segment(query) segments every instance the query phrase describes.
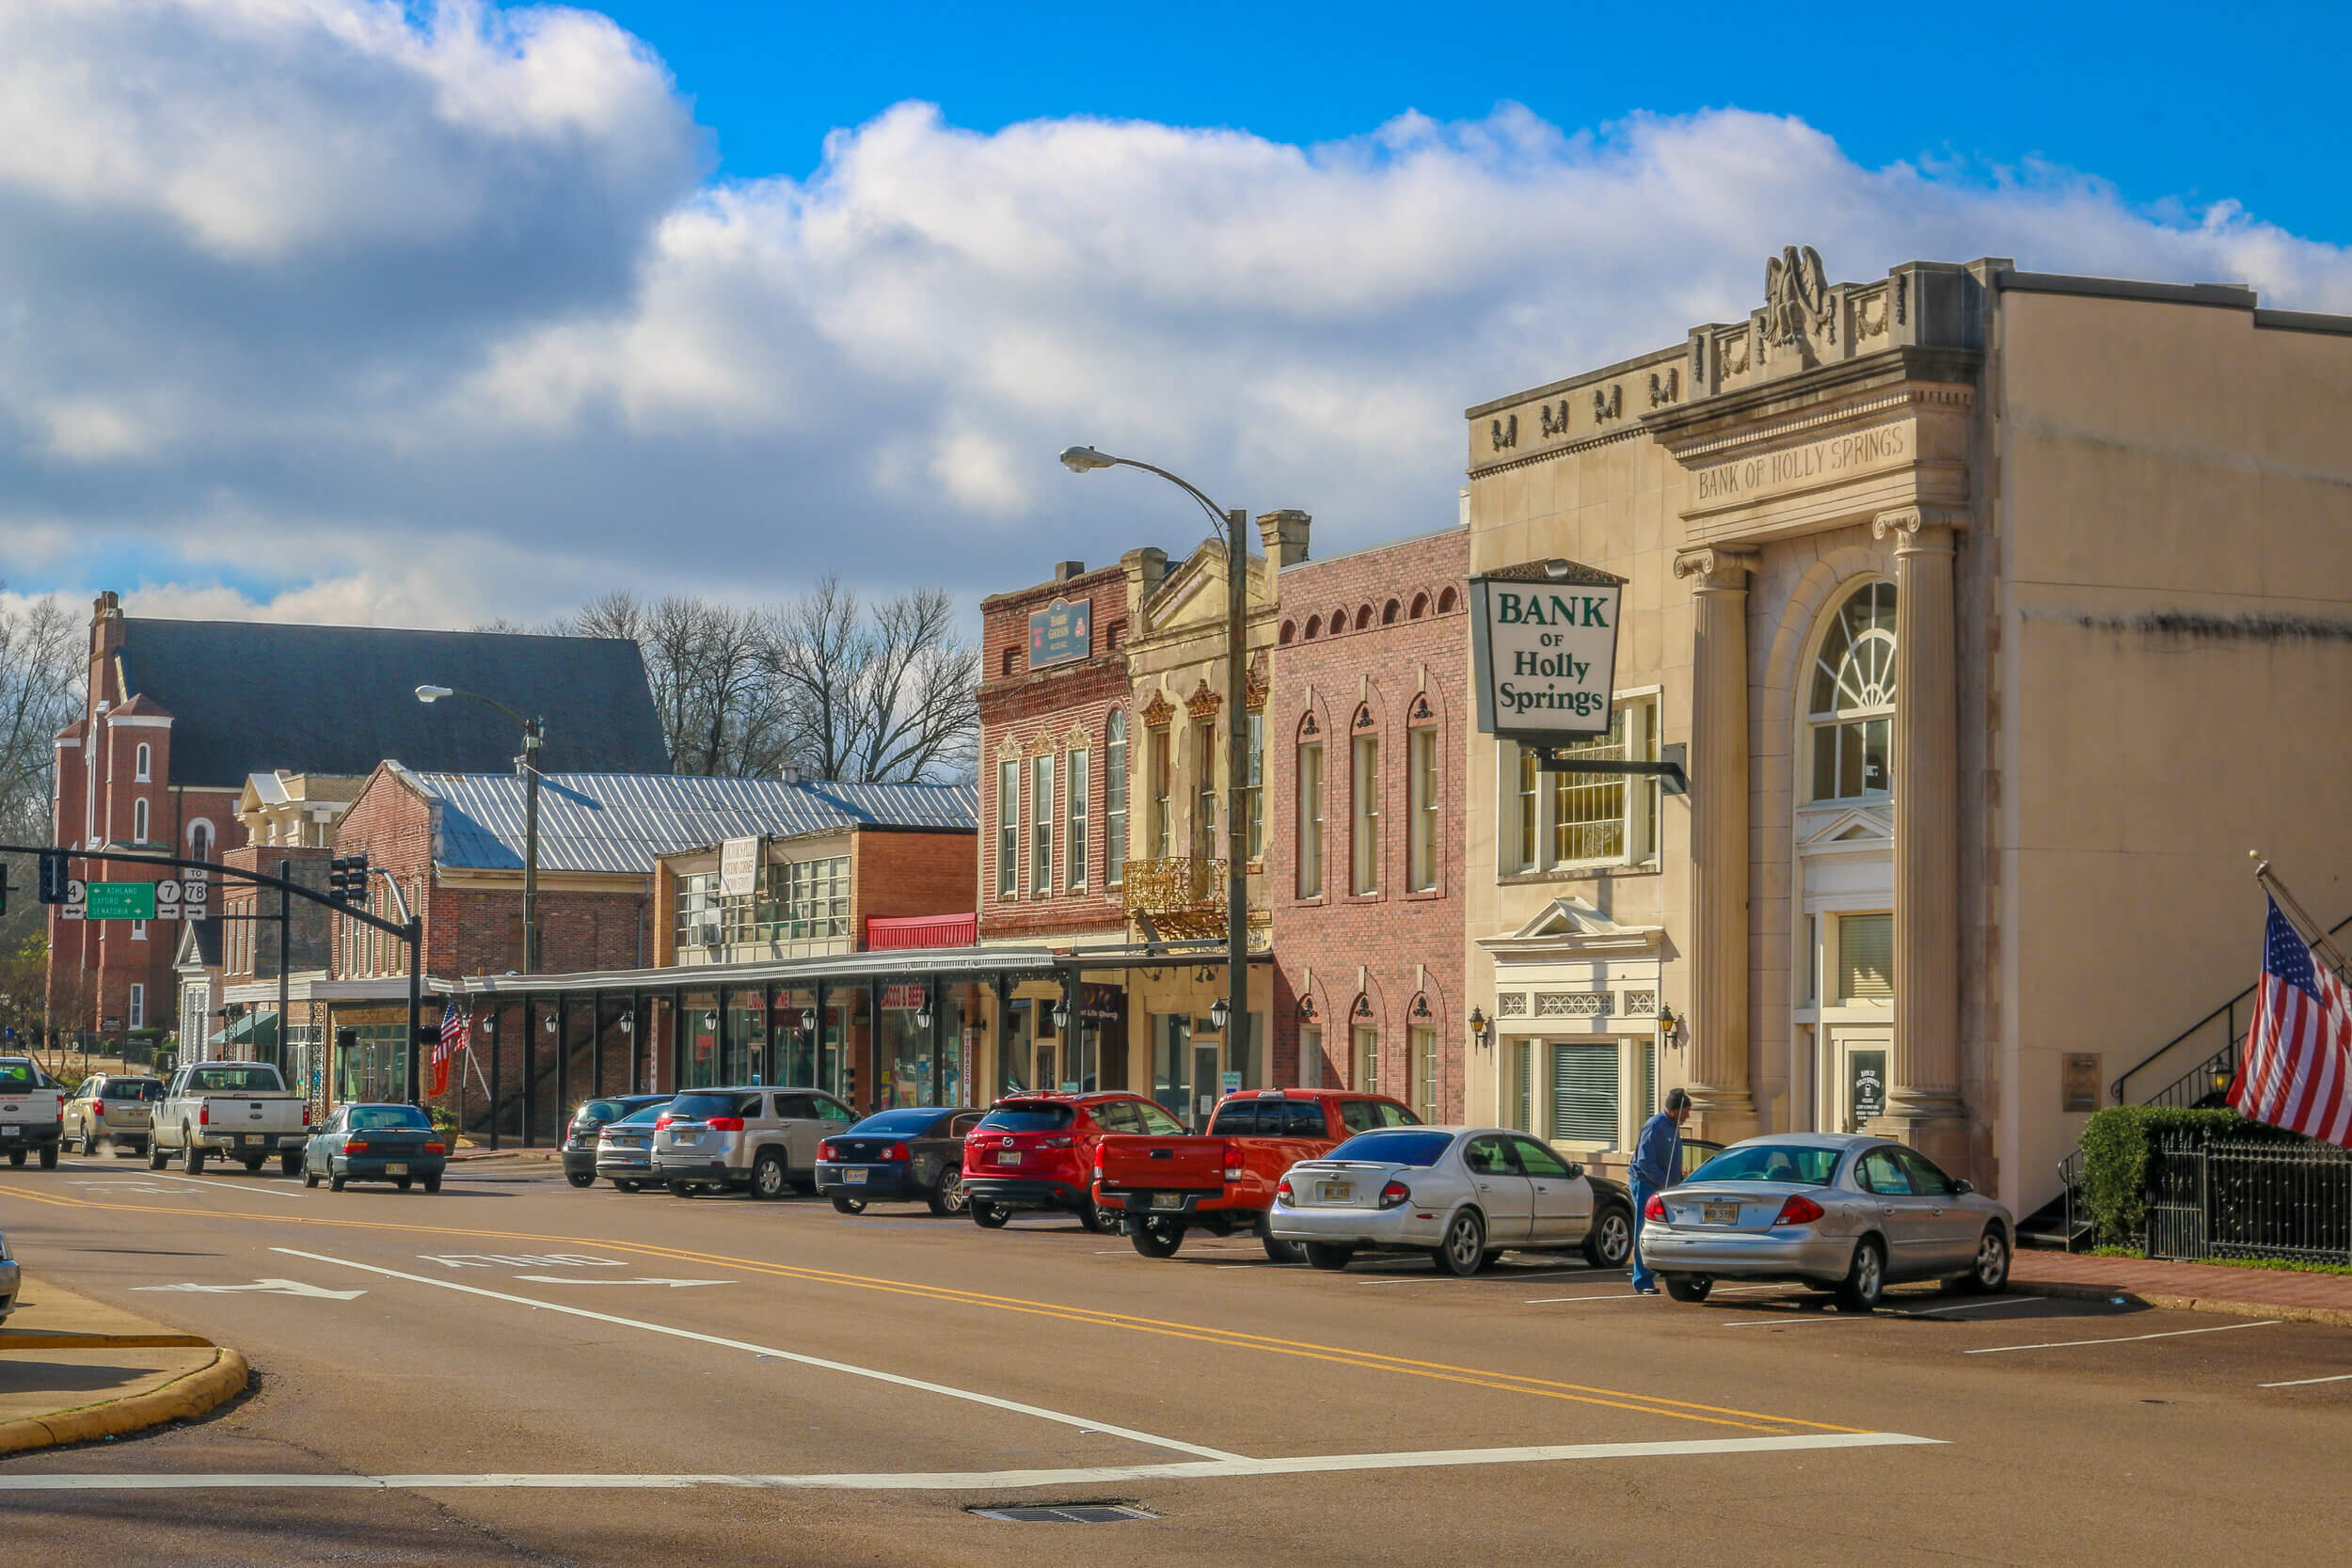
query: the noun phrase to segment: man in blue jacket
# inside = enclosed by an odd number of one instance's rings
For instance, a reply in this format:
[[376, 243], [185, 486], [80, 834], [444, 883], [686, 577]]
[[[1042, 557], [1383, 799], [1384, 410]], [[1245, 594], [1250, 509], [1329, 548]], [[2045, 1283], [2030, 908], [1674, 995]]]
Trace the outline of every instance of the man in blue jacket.
[[1634, 1242], [1631, 1282], [1636, 1293], [1658, 1294], [1658, 1281], [1641, 1255], [1640, 1237], [1649, 1196], [1675, 1184], [1678, 1180], [1680, 1128], [1690, 1114], [1690, 1100], [1686, 1091], [1677, 1087], [1667, 1092], [1664, 1111], [1649, 1118], [1641, 1130], [1629, 1168], [1634, 1212]]

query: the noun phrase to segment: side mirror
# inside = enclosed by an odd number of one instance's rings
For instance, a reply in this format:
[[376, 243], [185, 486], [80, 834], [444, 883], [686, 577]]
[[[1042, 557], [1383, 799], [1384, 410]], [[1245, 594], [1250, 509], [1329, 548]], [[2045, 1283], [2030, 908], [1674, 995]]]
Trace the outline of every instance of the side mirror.
[[1584, 1167], [1581, 1163], [1570, 1163], [1567, 1166], [1567, 1174], [1572, 1179], [1583, 1177]]
[[1972, 1183], [1963, 1178], [1953, 1180], [1952, 1189], [1955, 1195], [1966, 1195], [1971, 1193], [1975, 1190]]

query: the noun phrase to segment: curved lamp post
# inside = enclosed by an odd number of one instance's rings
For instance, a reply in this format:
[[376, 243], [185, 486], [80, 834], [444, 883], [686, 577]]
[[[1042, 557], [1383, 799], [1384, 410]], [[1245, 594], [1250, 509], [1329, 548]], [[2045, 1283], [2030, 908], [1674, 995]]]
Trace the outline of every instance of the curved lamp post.
[[[1246, 512], [1222, 510], [1199, 488], [1170, 471], [1141, 461], [1104, 453], [1089, 446], [1072, 446], [1059, 453], [1059, 461], [1075, 474], [1123, 466], [1159, 476], [1191, 496], [1214, 520], [1227, 546], [1227, 734], [1226, 738], [1228, 856], [1227, 921], [1227, 998], [1220, 1005], [1228, 1018], [1217, 1024], [1222, 1034], [1228, 1022], [1247, 1033], [1247, 961], [1248, 941], [1246, 895], [1247, 837], [1245, 772], [1247, 741], [1245, 649], [1248, 550], [1244, 532]], [[1239, 1054], [1228, 1034], [1226, 1059], [1237, 1065]]]

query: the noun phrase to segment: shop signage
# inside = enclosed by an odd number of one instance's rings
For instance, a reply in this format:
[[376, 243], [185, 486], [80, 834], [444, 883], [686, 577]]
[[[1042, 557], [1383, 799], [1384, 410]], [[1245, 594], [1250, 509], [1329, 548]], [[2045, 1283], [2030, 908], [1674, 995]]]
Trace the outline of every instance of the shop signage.
[[85, 907], [87, 918], [94, 920], [116, 919], [148, 921], [155, 919], [156, 895], [154, 882], [91, 882], [86, 884]]
[[1560, 746], [1604, 736], [1610, 727], [1624, 578], [1572, 562], [1553, 560], [1508, 567], [1469, 579], [1475, 681], [1480, 732], [1534, 746]]
[[2062, 1113], [2068, 1114], [2096, 1112], [2100, 1109], [2100, 1053], [2070, 1053], [2063, 1055]]
[[1084, 1025], [1100, 1027], [1116, 1026], [1123, 1021], [1125, 1008], [1125, 993], [1123, 988], [1109, 984], [1082, 983], [1079, 989], [1078, 1020]]
[[926, 1000], [925, 986], [921, 983], [898, 983], [885, 987], [881, 993], [881, 1006], [913, 1011], [921, 1008]]
[[720, 895], [724, 896], [749, 896], [755, 892], [762, 839], [755, 836], [723, 840], [721, 847]]
[[1045, 608], [1030, 614], [1028, 662], [1030, 670], [1040, 670], [1089, 657], [1091, 651], [1091, 628], [1090, 603], [1075, 603], [1057, 598]]
[[1848, 1057], [1850, 1079], [1849, 1100], [1850, 1118], [1855, 1132], [1884, 1114], [1886, 1051], [1874, 1049], [1851, 1051]]

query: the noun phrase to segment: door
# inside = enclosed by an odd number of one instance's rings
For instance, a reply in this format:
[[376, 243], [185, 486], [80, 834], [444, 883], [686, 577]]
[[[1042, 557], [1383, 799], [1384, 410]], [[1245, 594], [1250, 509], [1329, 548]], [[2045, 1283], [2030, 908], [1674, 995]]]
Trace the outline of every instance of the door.
[[1590, 1187], [1579, 1175], [1571, 1175], [1567, 1163], [1551, 1148], [1533, 1138], [1518, 1135], [1510, 1140], [1521, 1169], [1531, 1184], [1532, 1241], [1534, 1245], [1571, 1245], [1581, 1243], [1590, 1227], [1593, 1211]]
[[1505, 1138], [1499, 1133], [1472, 1137], [1463, 1148], [1462, 1163], [1472, 1187], [1472, 1196], [1486, 1216], [1489, 1243], [1498, 1246], [1528, 1245], [1533, 1232], [1533, 1199], [1531, 1180], [1521, 1173]]
[[1834, 1130], [1851, 1132], [1866, 1132], [1870, 1121], [1883, 1115], [1892, 1030], [1883, 1025], [1850, 1026], [1835, 1024], [1827, 1029], [1830, 1055], [1824, 1126]]
[[1053, 1043], [1041, 1041], [1036, 1045], [1034, 1079], [1040, 1092], [1058, 1092], [1063, 1086], [1057, 1070], [1057, 1047]]
[[1956, 1273], [1973, 1262], [1981, 1230], [1982, 1214], [1963, 1204], [1953, 1181], [1939, 1166], [1914, 1149], [1899, 1151], [1915, 1193], [1924, 1198], [1930, 1206], [1927, 1249], [1937, 1268]]
[[1196, 1043], [1192, 1050], [1191, 1095], [1194, 1114], [1193, 1126], [1205, 1131], [1220, 1094], [1220, 1045], [1212, 1041], [1206, 1044]]
[[1880, 1228], [1887, 1243], [1890, 1277], [1915, 1278], [1935, 1274], [1938, 1269], [1938, 1206], [1930, 1196], [1915, 1193], [1911, 1174], [1899, 1148], [1884, 1146], [1866, 1152], [1856, 1174], [1860, 1184], [1878, 1205]]

